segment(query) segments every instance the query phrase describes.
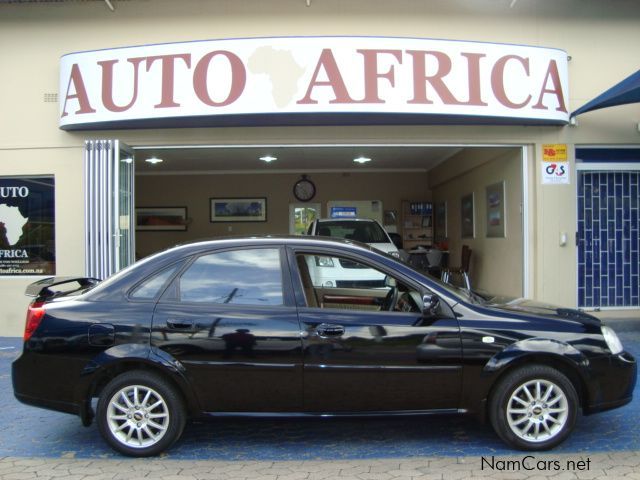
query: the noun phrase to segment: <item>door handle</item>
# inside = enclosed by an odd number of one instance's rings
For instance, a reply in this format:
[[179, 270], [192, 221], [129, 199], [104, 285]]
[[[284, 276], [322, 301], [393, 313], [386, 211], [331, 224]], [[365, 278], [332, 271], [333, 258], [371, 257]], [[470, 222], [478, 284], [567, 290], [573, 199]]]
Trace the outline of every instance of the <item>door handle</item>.
[[345, 329], [342, 325], [330, 324], [323, 323], [317, 326], [316, 329], [317, 334], [321, 337], [337, 337], [341, 336], [345, 333]]
[[191, 329], [194, 324], [192, 320], [180, 319], [167, 319], [167, 324], [170, 329], [177, 330], [182, 330]]

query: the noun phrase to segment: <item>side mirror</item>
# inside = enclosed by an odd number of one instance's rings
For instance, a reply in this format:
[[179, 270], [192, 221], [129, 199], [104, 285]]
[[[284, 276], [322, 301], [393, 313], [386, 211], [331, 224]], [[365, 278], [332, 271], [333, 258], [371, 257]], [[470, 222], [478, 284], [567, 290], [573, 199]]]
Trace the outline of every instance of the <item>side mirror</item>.
[[440, 301], [437, 295], [433, 293], [423, 295], [423, 315], [433, 315], [438, 307]]

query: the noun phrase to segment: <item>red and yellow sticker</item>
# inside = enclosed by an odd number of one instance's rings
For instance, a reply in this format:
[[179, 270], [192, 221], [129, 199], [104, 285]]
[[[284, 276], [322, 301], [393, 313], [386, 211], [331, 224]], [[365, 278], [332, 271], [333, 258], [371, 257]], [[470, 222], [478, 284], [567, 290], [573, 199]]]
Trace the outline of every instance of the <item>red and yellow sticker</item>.
[[542, 144], [543, 154], [543, 161], [567, 161], [567, 144]]

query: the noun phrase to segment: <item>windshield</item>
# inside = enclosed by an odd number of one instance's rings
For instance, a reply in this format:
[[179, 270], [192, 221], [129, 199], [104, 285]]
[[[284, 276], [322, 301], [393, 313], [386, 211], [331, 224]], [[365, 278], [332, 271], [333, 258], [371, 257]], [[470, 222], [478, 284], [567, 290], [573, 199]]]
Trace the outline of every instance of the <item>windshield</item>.
[[317, 227], [316, 235], [335, 237], [358, 241], [364, 243], [389, 243], [389, 239], [384, 231], [377, 222], [370, 221], [330, 221], [326, 222], [318, 222]]

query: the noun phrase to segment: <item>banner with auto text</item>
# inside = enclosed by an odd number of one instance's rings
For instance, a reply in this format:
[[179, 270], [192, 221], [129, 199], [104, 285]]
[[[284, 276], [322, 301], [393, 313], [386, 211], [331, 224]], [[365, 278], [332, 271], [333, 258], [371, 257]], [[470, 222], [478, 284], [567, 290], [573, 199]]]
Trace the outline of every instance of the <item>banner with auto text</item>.
[[134, 127], [140, 128], [230, 125], [370, 124], [419, 123], [565, 124], [569, 121], [567, 52], [554, 48], [448, 40], [376, 37], [279, 37], [212, 40], [128, 47], [67, 54], [60, 59], [59, 124], [65, 130]]
[[55, 275], [55, 182], [52, 176], [32, 177], [0, 177], [0, 276], [21, 275]]

